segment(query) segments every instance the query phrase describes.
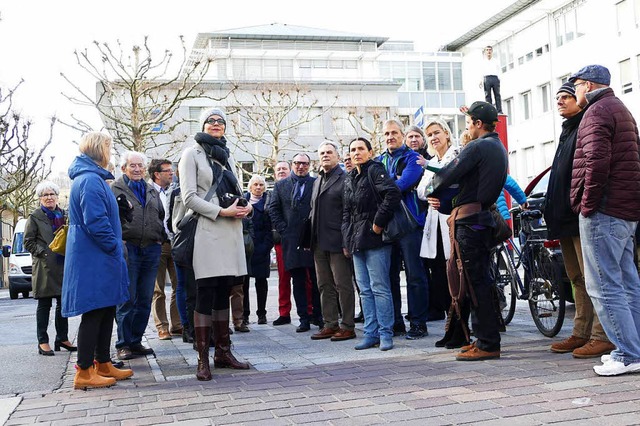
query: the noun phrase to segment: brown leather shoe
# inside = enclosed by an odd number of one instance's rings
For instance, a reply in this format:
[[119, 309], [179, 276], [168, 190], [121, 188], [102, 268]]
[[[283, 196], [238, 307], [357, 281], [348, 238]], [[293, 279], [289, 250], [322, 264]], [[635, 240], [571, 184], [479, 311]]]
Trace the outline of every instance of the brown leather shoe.
[[335, 333], [331, 338], [331, 341], [342, 341], [356, 338], [356, 334], [354, 330], [341, 329]]
[[335, 328], [323, 327], [316, 333], [310, 336], [311, 340], [316, 340], [327, 339], [333, 337], [336, 333], [340, 331], [339, 328]]
[[463, 346], [460, 349], [460, 353], [463, 353], [468, 351], [475, 347], [475, 343], [476, 343], [475, 341], [471, 343], [471, 344]]
[[164, 330], [160, 330], [162, 331], [158, 331], [158, 334], [159, 340], [171, 340], [172, 338], [171, 334], [168, 331]]
[[476, 346], [473, 346], [472, 348], [464, 352], [460, 352], [456, 357], [456, 360], [461, 361], [478, 361], [483, 360], [496, 359], [500, 358], [500, 351], [489, 352], [482, 350]]
[[571, 352], [575, 349], [579, 348], [586, 344], [590, 340], [587, 338], [580, 338], [572, 335], [568, 338], [560, 342], [555, 342], [557, 343], [552, 344], [550, 350], [556, 353], [564, 353]]
[[573, 351], [573, 357], [582, 359], [587, 358], [597, 358], [604, 354], [608, 354], [615, 349], [615, 345], [607, 341], [604, 341], [592, 339], [582, 346], [574, 350]]

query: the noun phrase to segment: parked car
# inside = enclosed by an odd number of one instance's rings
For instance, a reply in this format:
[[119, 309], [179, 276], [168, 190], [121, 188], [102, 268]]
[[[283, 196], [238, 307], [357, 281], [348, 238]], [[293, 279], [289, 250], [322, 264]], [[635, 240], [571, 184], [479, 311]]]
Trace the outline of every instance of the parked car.
[[17, 223], [15, 227], [11, 246], [4, 246], [2, 252], [3, 256], [9, 258], [9, 267], [8, 272], [10, 299], [17, 299], [21, 292], [24, 298], [28, 298], [29, 294], [32, 290], [32, 258], [31, 253], [27, 251], [23, 244], [23, 239], [26, 222], [26, 219], [20, 219]]

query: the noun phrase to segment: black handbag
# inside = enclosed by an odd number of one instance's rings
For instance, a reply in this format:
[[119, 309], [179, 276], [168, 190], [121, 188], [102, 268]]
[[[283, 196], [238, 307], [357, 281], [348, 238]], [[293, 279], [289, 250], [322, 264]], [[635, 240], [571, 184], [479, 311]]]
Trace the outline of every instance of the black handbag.
[[490, 209], [492, 215], [495, 222], [496, 222], [496, 226], [493, 230], [492, 235], [492, 246], [496, 246], [500, 244], [508, 239], [512, 236], [512, 231], [508, 224], [502, 216], [499, 210], [495, 204], [493, 204]]
[[[174, 261], [177, 265], [182, 267], [193, 268], [193, 262], [194, 244], [195, 236], [199, 214], [192, 211], [191, 214], [186, 214], [179, 223], [173, 239], [171, 252]], [[219, 178], [211, 187], [203, 199], [208, 202], [214, 194], [222, 178], [222, 172]]]
[[[391, 243], [397, 241], [417, 228], [418, 224], [413, 215], [409, 210], [403, 200], [400, 200], [400, 206], [394, 211], [393, 216], [384, 229], [382, 233], [382, 241], [386, 243]], [[368, 175], [368, 180], [379, 203], [383, 202], [377, 191], [369, 172]]]

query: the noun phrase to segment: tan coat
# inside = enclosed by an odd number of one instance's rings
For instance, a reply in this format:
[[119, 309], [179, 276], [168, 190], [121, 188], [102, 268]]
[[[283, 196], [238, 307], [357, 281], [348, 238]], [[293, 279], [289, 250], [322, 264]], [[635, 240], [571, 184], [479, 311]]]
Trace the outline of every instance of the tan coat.
[[200, 214], [196, 230], [194, 246], [193, 267], [196, 279], [224, 276], [241, 276], [247, 274], [244, 244], [242, 232], [242, 220], [238, 219], [219, 216], [221, 209], [217, 196], [213, 196], [209, 202], [203, 200], [211, 187], [213, 180], [213, 173], [203, 149], [198, 144], [184, 149], [179, 164], [179, 170], [181, 193], [187, 212], [194, 211]]

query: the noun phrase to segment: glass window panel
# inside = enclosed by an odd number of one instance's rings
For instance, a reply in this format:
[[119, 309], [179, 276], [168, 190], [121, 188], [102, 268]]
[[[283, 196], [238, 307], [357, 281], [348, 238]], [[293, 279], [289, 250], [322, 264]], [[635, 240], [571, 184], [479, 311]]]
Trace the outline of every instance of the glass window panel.
[[411, 106], [417, 108], [424, 105], [424, 96], [423, 92], [415, 93], [416, 92], [412, 93], [411, 94]]
[[293, 60], [279, 60], [280, 72], [280, 77], [286, 79], [292, 79], [293, 77]]
[[439, 93], [435, 92], [436, 93], [426, 93], [426, 103], [425, 107], [434, 108], [440, 108], [440, 98]]
[[456, 90], [463, 90], [462, 75], [462, 64], [460, 63], [453, 63], [453, 89]]
[[441, 103], [442, 101], [441, 107], [446, 108], [455, 108], [456, 106], [454, 93], [441, 93]]
[[456, 107], [459, 107], [463, 105], [466, 105], [465, 98], [465, 94], [463, 93], [456, 93]]
[[410, 98], [410, 93], [405, 93], [399, 92], [398, 95], [398, 106], [402, 108], [406, 108], [411, 107]]
[[423, 62], [422, 64], [423, 74], [423, 78], [424, 90], [437, 90], [436, 79], [436, 75], [435, 62]]
[[439, 90], [452, 90], [451, 71], [451, 63], [438, 63], [437, 65], [438, 87]]

